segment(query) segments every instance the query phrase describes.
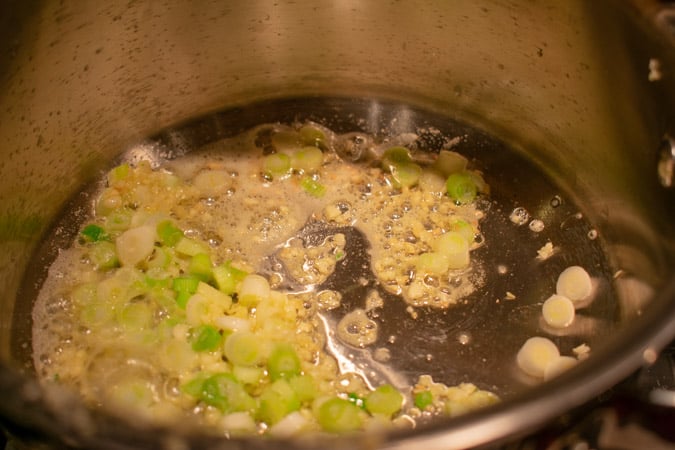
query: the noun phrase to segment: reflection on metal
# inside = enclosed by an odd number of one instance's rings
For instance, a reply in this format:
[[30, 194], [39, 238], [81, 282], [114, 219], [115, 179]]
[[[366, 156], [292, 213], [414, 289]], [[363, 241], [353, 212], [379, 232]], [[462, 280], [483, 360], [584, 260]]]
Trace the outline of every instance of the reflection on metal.
[[332, 319], [323, 314], [318, 314], [319, 317], [323, 324], [326, 335], [326, 348], [329, 353], [335, 357], [341, 374], [353, 373], [362, 378], [369, 389], [374, 389], [380, 385], [387, 383], [391, 384], [405, 394], [410, 392], [410, 383], [406, 378], [404, 374], [396, 372], [392, 367], [381, 363], [375, 360], [372, 355], [370, 350], [366, 349], [354, 348], [341, 343], [335, 332], [337, 326]]
[[659, 151], [658, 172], [659, 182], [665, 187], [672, 188], [675, 183], [675, 140], [667, 134], [661, 144]]
[[675, 408], [675, 390], [662, 389], [658, 388], [650, 392], [649, 396], [649, 400], [655, 404], [664, 406], [672, 408]]
[[671, 39], [675, 40], [675, 5], [668, 6], [665, 1], [661, 8], [655, 16], [655, 21], [658, 28], [663, 31], [665, 35], [669, 36]]

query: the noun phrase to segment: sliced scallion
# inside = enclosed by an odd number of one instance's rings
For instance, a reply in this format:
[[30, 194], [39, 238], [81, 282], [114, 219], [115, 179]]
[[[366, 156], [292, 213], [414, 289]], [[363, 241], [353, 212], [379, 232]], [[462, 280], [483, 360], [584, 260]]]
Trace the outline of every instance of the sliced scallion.
[[175, 225], [172, 221], [168, 220], [164, 220], [157, 224], [156, 230], [159, 240], [161, 244], [166, 246], [173, 247], [184, 237], [182, 230]]
[[193, 350], [197, 352], [210, 351], [216, 350], [220, 346], [222, 337], [217, 328], [210, 325], [201, 325], [194, 329], [192, 333], [191, 345]]
[[412, 158], [409, 150], [405, 147], [400, 146], [396, 146], [387, 149], [383, 154], [382, 161], [382, 165], [384, 169], [390, 171], [392, 166], [396, 166], [404, 164], [412, 163]]
[[203, 383], [199, 394], [199, 398], [206, 403], [217, 408], [226, 413], [238, 411], [254, 411], [256, 406], [256, 402], [246, 391], [241, 383], [230, 373], [220, 373], [207, 378]]
[[312, 146], [307, 146], [295, 151], [291, 155], [291, 166], [293, 170], [309, 173], [314, 172], [320, 169], [323, 162], [323, 158], [324, 156], [322, 151], [316, 147]]
[[317, 421], [325, 431], [336, 433], [340, 433], [358, 430], [363, 424], [362, 412], [359, 407], [347, 400], [338, 397], [334, 397], [325, 401], [320, 405], [316, 414]]
[[96, 224], [89, 224], [84, 227], [80, 233], [83, 239], [87, 242], [97, 242], [103, 240], [110, 240], [110, 237], [106, 231], [100, 226]]
[[305, 192], [314, 197], [320, 198], [324, 196], [326, 192], [326, 186], [313, 179], [311, 176], [305, 176], [300, 180], [300, 185]]
[[181, 308], [185, 308], [185, 306], [188, 300], [196, 291], [200, 281], [198, 278], [192, 277], [177, 277], [172, 280], [172, 288], [176, 293], [176, 301]]
[[118, 309], [117, 318], [118, 323], [128, 330], [142, 330], [151, 327], [153, 322], [153, 310], [146, 302], [135, 302], [133, 303], [129, 303]]
[[213, 277], [219, 290], [226, 294], [230, 295], [234, 294], [238, 284], [249, 274], [245, 271], [237, 268], [232, 265], [231, 260], [225, 263], [215, 267], [212, 270]]
[[314, 126], [310, 125], [304, 125], [298, 130], [300, 137], [304, 144], [313, 146], [317, 147], [324, 143], [326, 139], [324, 132]]
[[259, 418], [267, 424], [274, 424], [280, 421], [284, 417], [290, 413], [300, 409], [301, 403], [296, 394], [286, 379], [279, 379], [274, 382], [265, 388], [260, 397], [260, 406], [258, 412]]
[[105, 216], [105, 228], [111, 233], [123, 231], [128, 229], [131, 225], [131, 221], [133, 213], [132, 211], [126, 208], [117, 208]]
[[392, 165], [390, 170], [395, 183], [395, 187], [411, 187], [417, 184], [422, 173], [422, 169], [418, 164], [411, 162], [405, 163]]
[[365, 408], [372, 414], [381, 414], [387, 417], [390, 417], [401, 409], [404, 400], [403, 395], [390, 384], [385, 384], [378, 387], [372, 392], [367, 395], [364, 401]]
[[236, 378], [246, 385], [250, 385], [255, 386], [260, 384], [264, 376], [264, 372], [263, 368], [259, 367], [243, 366], [233, 366], [232, 372]]
[[150, 269], [166, 269], [169, 265], [173, 259], [171, 250], [167, 248], [159, 246], [155, 246], [151, 254], [146, 261], [147, 267]]
[[477, 187], [473, 177], [467, 171], [450, 174], [446, 181], [446, 189], [449, 197], [459, 204], [471, 203], [475, 199], [477, 192]]
[[465, 236], [458, 232], [449, 231], [440, 236], [435, 243], [435, 248], [436, 252], [447, 257], [449, 269], [460, 269], [465, 267], [470, 263], [469, 248], [469, 244], [466, 239]]
[[435, 275], [444, 275], [449, 269], [449, 263], [448, 259], [445, 255], [438, 252], [428, 252], [419, 255], [416, 265], [417, 271], [424, 274]]
[[124, 163], [112, 169], [108, 174], [108, 181], [111, 186], [119, 182], [128, 178], [131, 169], [129, 164]]
[[293, 389], [301, 402], [305, 402], [313, 400], [316, 396], [318, 392], [316, 382], [312, 376], [308, 374], [298, 375], [299, 376], [290, 377], [288, 381], [290, 385]]
[[426, 390], [418, 392], [414, 396], [414, 403], [416, 407], [423, 411], [424, 410], [433, 403], [433, 396], [431, 391]]
[[282, 177], [290, 173], [291, 167], [291, 158], [285, 153], [278, 152], [265, 156], [263, 163], [263, 172], [268, 175], [272, 176], [273, 178]]
[[269, 298], [270, 294], [270, 287], [268, 281], [263, 276], [255, 274], [249, 274], [241, 282], [239, 286], [238, 297], [239, 303], [248, 306], [254, 306], [260, 302]]
[[118, 260], [115, 244], [107, 241], [99, 241], [91, 244], [87, 250], [89, 258], [96, 268], [100, 270], [105, 270], [114, 268], [119, 266], [119, 258]]
[[205, 282], [211, 280], [213, 276], [212, 263], [210, 255], [207, 253], [198, 253], [193, 255], [191, 259], [188, 268], [188, 273], [193, 276]]
[[276, 380], [282, 378], [290, 378], [301, 374], [301, 369], [300, 360], [292, 346], [285, 344], [277, 344], [273, 349], [268, 359], [267, 365], [268, 367], [268, 371], [272, 380]]
[[156, 233], [155, 229], [149, 225], [144, 225], [127, 230], [116, 239], [116, 249], [119, 260], [122, 265], [132, 267], [139, 263], [151, 255], [154, 248]]
[[209, 249], [207, 245], [195, 239], [184, 237], [182, 237], [175, 246], [177, 252], [186, 256], [193, 256], [200, 253], [208, 253]]
[[449, 231], [460, 233], [466, 239], [469, 244], [473, 243], [475, 239], [475, 231], [472, 225], [466, 221], [461, 219], [457, 219], [450, 225]]
[[468, 162], [467, 158], [456, 152], [447, 150], [441, 150], [433, 166], [444, 175], [447, 176], [454, 173], [462, 172], [466, 169]]
[[261, 351], [258, 337], [249, 332], [242, 331], [230, 334], [225, 341], [223, 349], [224, 356], [233, 364], [240, 366], [253, 366], [257, 364], [261, 357]]

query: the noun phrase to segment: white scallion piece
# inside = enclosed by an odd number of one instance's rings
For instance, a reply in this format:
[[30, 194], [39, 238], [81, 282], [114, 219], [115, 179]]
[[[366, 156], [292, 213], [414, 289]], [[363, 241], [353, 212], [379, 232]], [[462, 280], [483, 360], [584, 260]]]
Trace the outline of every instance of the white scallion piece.
[[567, 268], [559, 275], [556, 286], [556, 293], [564, 296], [575, 302], [585, 299], [592, 293], [592, 281], [585, 269], [579, 266], [571, 266]]
[[200, 293], [196, 293], [188, 299], [185, 309], [186, 311], [186, 319], [188, 324], [194, 326], [204, 324], [216, 325], [218, 319], [224, 316], [227, 309], [231, 306], [226, 302], [214, 301], [214, 299]]
[[467, 158], [456, 152], [447, 150], [441, 150], [434, 165], [437, 169], [447, 177], [449, 175], [453, 173], [458, 173], [463, 171], [466, 169], [468, 162]]
[[230, 362], [236, 365], [246, 367], [255, 366], [261, 358], [261, 347], [259, 344], [259, 337], [249, 332], [240, 331], [242, 332], [235, 332], [229, 335], [224, 342], [223, 351], [224, 354]]
[[221, 427], [231, 433], [250, 433], [256, 431], [256, 424], [254, 420], [248, 412], [233, 412], [223, 417], [221, 421]]
[[547, 381], [559, 375], [574, 366], [578, 363], [578, 359], [568, 356], [560, 356], [560, 357], [551, 361], [546, 367], [544, 371], [544, 380]]
[[419, 177], [418, 184], [422, 190], [430, 192], [441, 193], [446, 193], [446, 177], [437, 171], [427, 169], [423, 169], [423, 170]]
[[225, 310], [229, 309], [232, 303], [232, 300], [230, 296], [224, 293], [204, 282], [199, 282], [197, 288], [196, 293], [200, 294], [207, 298], [211, 302], [219, 305]]
[[449, 267], [448, 258], [443, 254], [435, 252], [427, 252], [419, 255], [416, 266], [417, 271], [421, 273], [435, 275], [443, 275], [448, 271]]
[[119, 261], [124, 266], [128, 266], [132, 267], [147, 258], [153, 252], [156, 236], [156, 232], [154, 227], [146, 225], [130, 229], [121, 234], [116, 240], [116, 249]]
[[544, 321], [549, 325], [556, 328], [566, 328], [573, 323], [575, 316], [575, 307], [573, 302], [568, 298], [562, 295], [554, 294], [545, 301], [542, 307], [542, 313]]
[[559, 348], [550, 340], [543, 337], [532, 337], [525, 342], [517, 354], [517, 364], [525, 373], [538, 378], [543, 378], [547, 366], [556, 359], [560, 357]]
[[261, 301], [270, 297], [270, 287], [267, 279], [260, 275], [255, 274], [251, 274], [246, 276], [239, 286], [238, 298], [240, 303], [244, 305], [251, 306], [258, 304]]
[[286, 416], [270, 428], [270, 435], [279, 438], [288, 438], [298, 434], [300, 432], [308, 426], [308, 420], [299, 411], [295, 411]]
[[251, 331], [251, 325], [250, 320], [234, 316], [223, 316], [215, 319], [214, 321], [216, 326], [220, 328], [225, 330], [229, 330], [234, 332], [241, 331]]
[[446, 257], [448, 262], [448, 267], [451, 269], [459, 269], [464, 268], [469, 265], [470, 260], [469, 253], [469, 244], [464, 235], [458, 232], [449, 231], [445, 233], [438, 238], [435, 244], [435, 250]]

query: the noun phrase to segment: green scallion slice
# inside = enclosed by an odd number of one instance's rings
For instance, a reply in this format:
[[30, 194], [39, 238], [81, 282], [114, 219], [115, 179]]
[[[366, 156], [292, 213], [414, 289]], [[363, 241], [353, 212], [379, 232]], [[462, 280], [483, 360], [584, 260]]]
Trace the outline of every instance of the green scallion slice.
[[107, 233], [101, 226], [94, 224], [89, 224], [83, 228], [80, 234], [86, 242], [97, 242], [103, 240], [110, 240], [110, 237]]
[[475, 198], [477, 194], [477, 187], [473, 177], [468, 172], [464, 171], [465, 172], [454, 173], [449, 176], [446, 181], [446, 189], [449, 197], [459, 204], [471, 203]]
[[326, 138], [324, 132], [314, 126], [310, 125], [304, 125], [298, 131], [301, 138], [304, 144], [318, 147], [325, 142]]
[[249, 274], [245, 271], [232, 266], [231, 260], [224, 263], [212, 269], [213, 278], [219, 290], [226, 294], [231, 295], [235, 292], [237, 285]]
[[362, 410], [352, 402], [341, 398], [335, 397], [325, 401], [320, 405], [316, 414], [317, 421], [325, 431], [336, 433], [343, 433], [360, 429], [363, 423]]
[[387, 417], [390, 417], [401, 409], [404, 400], [403, 395], [390, 384], [385, 384], [378, 387], [365, 398], [364, 403], [366, 410], [373, 414], [380, 414]]
[[257, 364], [261, 356], [261, 351], [259, 342], [259, 338], [249, 332], [241, 331], [230, 334], [225, 341], [223, 349], [224, 355], [232, 364], [240, 366], [253, 366]]
[[412, 162], [412, 158], [409, 150], [405, 147], [400, 146], [396, 146], [387, 149], [383, 154], [382, 161], [382, 165], [385, 170], [391, 170], [391, 167], [410, 163]]
[[210, 255], [206, 253], [196, 253], [191, 259], [188, 268], [188, 273], [202, 281], [207, 282], [212, 279], [213, 276], [212, 263]]
[[301, 371], [300, 359], [294, 349], [289, 344], [277, 344], [272, 351], [267, 361], [268, 371], [272, 380], [275, 380], [283, 378], [290, 378], [294, 376], [300, 375]]
[[261, 394], [258, 413], [259, 418], [268, 424], [274, 424], [280, 421], [284, 417], [290, 413], [300, 409], [301, 403], [295, 392], [287, 381], [283, 379], [279, 379], [267, 387]]
[[197, 352], [210, 351], [216, 350], [221, 344], [222, 337], [218, 329], [210, 325], [201, 325], [194, 329], [192, 333], [191, 345], [193, 350]]
[[176, 293], [176, 301], [179, 306], [184, 309], [186, 304], [188, 300], [197, 290], [200, 280], [194, 277], [177, 277], [172, 280], [172, 288]]
[[266, 156], [263, 161], [263, 171], [264, 173], [273, 177], [282, 177], [290, 173], [291, 167], [291, 158], [287, 154], [278, 152], [278, 153], [271, 154]]
[[100, 270], [105, 270], [117, 267], [119, 266], [119, 261], [115, 244], [107, 241], [99, 241], [93, 243], [87, 251], [89, 258], [96, 268]]
[[157, 224], [157, 234], [159, 238], [160, 243], [165, 246], [174, 247], [184, 236], [183, 231], [175, 225], [172, 221], [168, 220], [164, 220]]
[[226, 413], [238, 411], [254, 411], [256, 406], [256, 402], [245, 390], [243, 386], [232, 374], [226, 373], [220, 373], [207, 378], [203, 383], [199, 394], [199, 398], [206, 403], [217, 408]]
[[306, 146], [292, 153], [291, 158], [291, 166], [293, 170], [309, 173], [314, 172], [320, 169], [323, 162], [324, 155], [322, 151], [316, 147], [312, 146]]
[[414, 395], [414, 402], [415, 406], [421, 410], [424, 410], [433, 403], [433, 395], [429, 390], [419, 392]]
[[311, 176], [306, 176], [301, 179], [300, 184], [303, 190], [310, 195], [314, 197], [320, 198], [324, 196], [326, 192], [326, 186], [313, 179]]

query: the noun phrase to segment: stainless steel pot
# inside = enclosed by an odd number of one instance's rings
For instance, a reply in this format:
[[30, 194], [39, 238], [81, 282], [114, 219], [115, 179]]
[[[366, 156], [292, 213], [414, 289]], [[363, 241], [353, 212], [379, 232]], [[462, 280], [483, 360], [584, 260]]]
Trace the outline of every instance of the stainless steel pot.
[[330, 441], [334, 446], [361, 446], [449, 448], [501, 443], [521, 435], [607, 389], [640, 366], [649, 363], [675, 335], [675, 199], [673, 174], [675, 157], [675, 49], [666, 6], [649, 2], [523, 1], [391, 2], [348, 0], [318, 2], [163, 2], [7, 2], [1, 7], [0, 70], [0, 284], [3, 294], [0, 304], [0, 390], [3, 396], [0, 412], [4, 426], [22, 439], [96, 448], [170, 447], [255, 448], [273, 445], [268, 441], [222, 441], [168, 432], [156, 433], [88, 409], [64, 392], [39, 388], [19, 355], [30, 351], [26, 323], [26, 299], [18, 291], [33, 252], [67, 201], [133, 143], [166, 128], [218, 110], [281, 98], [334, 96], [383, 99], [409, 104], [480, 127], [508, 142], [572, 195], [601, 234], [608, 259], [622, 273], [613, 282], [620, 313], [620, 326], [587, 362], [559, 378], [487, 410], [406, 433]]

